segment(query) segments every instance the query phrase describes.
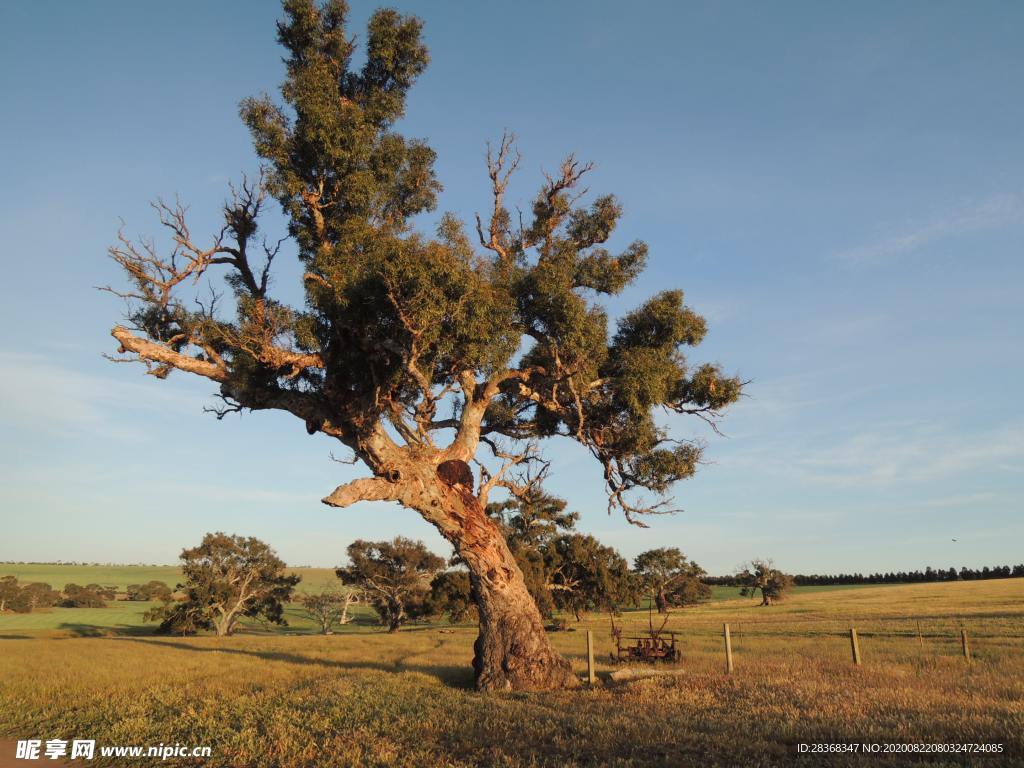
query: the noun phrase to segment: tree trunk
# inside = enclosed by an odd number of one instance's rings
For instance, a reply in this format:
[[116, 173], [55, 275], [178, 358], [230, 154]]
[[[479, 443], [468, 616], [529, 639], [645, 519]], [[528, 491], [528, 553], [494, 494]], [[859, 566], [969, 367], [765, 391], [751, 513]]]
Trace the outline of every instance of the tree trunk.
[[482, 690], [552, 690], [577, 686], [578, 682], [568, 661], [555, 652], [544, 629], [540, 613], [513, 558], [501, 559], [500, 552], [477, 552], [490, 558], [485, 568], [470, 566], [471, 579], [479, 617], [479, 634], [475, 642], [473, 665], [477, 687]]
[[664, 589], [659, 589], [656, 595], [655, 603], [659, 614], [665, 614], [668, 610], [668, 601]]
[[523, 575], [498, 526], [485, 512], [478, 499], [468, 490], [458, 485], [450, 486], [442, 483], [427, 491], [429, 495], [424, 505], [420, 498], [415, 506], [451, 542], [469, 570], [473, 593], [479, 616], [479, 634], [475, 644], [473, 665], [477, 687], [482, 690], [551, 690], [575, 687], [580, 685], [569, 663], [552, 648], [535, 601], [528, 590]]
[[473, 493], [473, 473], [464, 460], [430, 452], [403, 454], [392, 449], [383, 433], [374, 433], [359, 445], [359, 456], [374, 469], [376, 478], [354, 481], [339, 488], [323, 501], [339, 508], [363, 500], [392, 500], [418, 512], [449, 541], [468, 568], [479, 617], [479, 635], [474, 645], [473, 667], [478, 690], [552, 690], [575, 687], [580, 684], [568, 661], [555, 652], [543, 627], [542, 618], [521, 571], [496, 522], [487, 515], [479, 499]]

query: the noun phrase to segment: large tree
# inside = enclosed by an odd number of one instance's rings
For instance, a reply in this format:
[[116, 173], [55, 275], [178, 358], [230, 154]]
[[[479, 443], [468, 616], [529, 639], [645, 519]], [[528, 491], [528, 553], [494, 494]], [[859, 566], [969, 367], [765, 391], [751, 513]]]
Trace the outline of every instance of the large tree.
[[284, 625], [283, 610], [301, 576], [286, 573], [286, 565], [267, 544], [253, 537], [245, 537], [218, 532], [206, 534], [198, 547], [183, 550], [180, 556], [185, 583], [177, 587], [186, 593], [182, 601], [170, 601], [162, 608], [146, 613], [147, 620], [161, 620], [160, 630], [171, 633], [190, 634], [200, 629], [213, 629], [219, 637], [233, 634], [241, 618], [248, 617]]
[[678, 548], [659, 548], [643, 552], [634, 559], [634, 570], [644, 590], [651, 596], [659, 613], [666, 613], [670, 607], [695, 604], [710, 599], [711, 588], [701, 580], [707, 574], [699, 565], [687, 559]]
[[[449, 540], [470, 571], [481, 619], [474, 664], [480, 688], [553, 688], [576, 684], [569, 663], [552, 650], [516, 562], [497, 525], [484, 511], [490, 493], [501, 486], [517, 493], [538, 476], [536, 442], [559, 435], [584, 445], [601, 467], [611, 507], [637, 522], [644, 513], [668, 510], [668, 499], [642, 501], [633, 491], [663, 493], [696, 470], [702, 449], [693, 441], [671, 439], [654, 412], [694, 415], [710, 421], [739, 395], [742, 383], [711, 364], [688, 366], [681, 349], [700, 343], [706, 331], [704, 320], [684, 305], [682, 291], [668, 289], [621, 318], [613, 331], [596, 297], [620, 293], [646, 264], [647, 246], [638, 240], [613, 253], [607, 246], [622, 210], [609, 194], [581, 204], [581, 180], [591, 167], [569, 156], [544, 182], [529, 211], [518, 217], [509, 212], [505, 197], [519, 157], [508, 135], [487, 156], [492, 199], [476, 222], [477, 248], [454, 215], [443, 215], [433, 236], [412, 230], [415, 217], [434, 209], [440, 185], [433, 171], [435, 154], [424, 141], [404, 138], [395, 128], [405, 109], [407, 91], [429, 62], [419, 20], [382, 9], [370, 19], [361, 66], [356, 67], [344, 1], [286, 0], [277, 35], [287, 54], [281, 104], [266, 96], [245, 100], [240, 108], [264, 167], [258, 179], [241, 182], [225, 206], [223, 228], [206, 244], [190, 231], [182, 205], [156, 204], [173, 244], [165, 254], [151, 239], [136, 243], [122, 235], [110, 253], [129, 275], [131, 287], [113, 290], [130, 302], [126, 323], [112, 329], [124, 359], [141, 361], [157, 379], [177, 370], [208, 378], [220, 387], [221, 411], [278, 409], [296, 415], [308, 431], [343, 443], [371, 474], [338, 487], [322, 501], [338, 508], [366, 501], [394, 501], [419, 513]], [[281, 242], [261, 238], [259, 226], [269, 195], [281, 203], [301, 267], [305, 303], [291, 308], [271, 296], [272, 268]], [[232, 294], [233, 320], [221, 313], [222, 301], [188, 300], [193, 285], [221, 269]], [[485, 465], [476, 479], [469, 464], [478, 460]]]
[[393, 541], [372, 542], [361, 540], [354, 541], [347, 549], [350, 565], [335, 570], [337, 575], [345, 585], [358, 589], [364, 594], [390, 632], [395, 632], [408, 620], [428, 615], [431, 611], [430, 599], [431, 581], [445, 566], [445, 560], [428, 550], [424, 543], [397, 536]]

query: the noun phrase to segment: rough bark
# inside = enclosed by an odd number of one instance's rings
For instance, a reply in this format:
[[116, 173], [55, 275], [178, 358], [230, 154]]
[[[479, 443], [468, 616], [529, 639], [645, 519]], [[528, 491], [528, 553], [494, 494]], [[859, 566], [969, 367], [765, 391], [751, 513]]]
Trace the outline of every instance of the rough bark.
[[479, 616], [479, 634], [475, 643], [473, 665], [477, 687], [483, 690], [548, 690], [572, 687], [578, 684], [569, 662], [554, 651], [544, 629], [540, 613], [527, 589], [523, 576], [495, 526], [496, 541], [493, 545], [483, 542], [468, 544], [461, 550], [462, 558], [477, 561], [470, 569]]
[[479, 634], [474, 646], [473, 665], [477, 687], [482, 690], [549, 690], [573, 687], [579, 684], [568, 661], [555, 652], [544, 629], [542, 618], [519, 567], [495, 521], [488, 517], [478, 499], [467, 489], [455, 487], [442, 490], [442, 505], [447, 518], [456, 523], [456, 528], [448, 537], [468, 567], [479, 616]]
[[[373, 485], [374, 499], [389, 498], [417, 511], [451, 543], [468, 568], [479, 616], [479, 634], [474, 646], [475, 657], [473, 663], [477, 687], [482, 690], [555, 690], [580, 685], [569, 663], [554, 650], [544, 629], [541, 615], [527, 588], [525, 580], [496, 522], [487, 515], [471, 488], [456, 480], [462, 475], [454, 471], [444, 454], [402, 455], [387, 450], [382, 442], [378, 442], [376, 455], [382, 462], [375, 467], [378, 483], [384, 482], [391, 490], [387, 493], [381, 485]], [[335, 506], [344, 506], [356, 500], [348, 487], [342, 486], [323, 501]], [[397, 478], [397, 482], [382, 481], [381, 475]], [[449, 463], [439, 474], [437, 468], [440, 463]]]

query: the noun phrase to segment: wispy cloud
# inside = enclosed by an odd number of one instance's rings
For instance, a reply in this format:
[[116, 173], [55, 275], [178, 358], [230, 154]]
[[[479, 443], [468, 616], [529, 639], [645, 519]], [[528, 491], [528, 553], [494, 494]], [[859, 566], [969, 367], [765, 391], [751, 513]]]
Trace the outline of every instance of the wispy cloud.
[[880, 262], [914, 252], [934, 242], [944, 238], [971, 232], [995, 228], [1024, 218], [1024, 202], [1017, 194], [998, 194], [981, 200], [963, 204], [927, 222], [920, 223], [901, 232], [875, 241], [841, 251], [836, 256], [839, 260], [854, 264], [868, 264]]
[[143, 382], [137, 371], [135, 378], [101, 376], [76, 370], [57, 360], [40, 355], [0, 352], [0, 423], [34, 430], [49, 429], [65, 433], [69, 431], [85, 431], [117, 437], [129, 437], [131, 432], [122, 419], [113, 418], [116, 414], [140, 408], [195, 413], [200, 407], [194, 398], [187, 397], [176, 389], [153, 386], [154, 382], [147, 380]]
[[928, 482], [943, 478], [960, 476], [986, 469], [1007, 472], [1024, 472], [1024, 425], [1010, 425], [972, 434], [954, 434], [927, 427], [894, 430], [886, 433], [870, 432], [858, 435], [843, 442], [796, 457], [794, 468], [807, 479], [838, 488], [869, 487], [878, 488]]

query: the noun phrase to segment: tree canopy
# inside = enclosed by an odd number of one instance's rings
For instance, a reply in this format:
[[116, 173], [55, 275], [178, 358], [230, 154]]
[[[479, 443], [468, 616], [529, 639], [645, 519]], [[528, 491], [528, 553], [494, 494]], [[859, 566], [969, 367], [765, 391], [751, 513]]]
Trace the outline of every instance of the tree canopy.
[[382, 622], [393, 632], [409, 620], [427, 615], [431, 612], [429, 598], [432, 578], [444, 568], [445, 561], [433, 553], [421, 542], [402, 537], [397, 537], [391, 541], [372, 542], [361, 540], [354, 541], [347, 549], [350, 564], [335, 571], [343, 584], [360, 589], [377, 612]]
[[677, 548], [658, 548], [643, 552], [634, 559], [634, 568], [641, 587], [652, 597], [659, 612], [664, 614], [670, 607], [690, 605], [709, 600], [711, 593], [710, 588], [702, 579], [707, 575], [703, 568], [691, 561]]
[[760, 591], [762, 599], [761, 605], [768, 606], [783, 599], [794, 583], [792, 577], [776, 568], [771, 560], [755, 559], [745, 566], [736, 577], [736, 582], [741, 586], [741, 595], [753, 597]]
[[635, 582], [627, 561], [613, 548], [602, 544], [591, 535], [572, 533], [558, 536], [545, 548], [545, 560], [548, 569], [553, 599], [557, 608], [571, 612], [578, 621], [587, 611], [598, 610], [617, 612], [626, 604], [635, 602]]
[[206, 534], [198, 547], [183, 550], [180, 556], [185, 582], [177, 587], [185, 592], [185, 600], [167, 602], [163, 608], [147, 613], [147, 619], [161, 621], [160, 630], [167, 633], [190, 634], [202, 629], [213, 629], [217, 635], [232, 635], [242, 617], [255, 618], [277, 624], [286, 624], [283, 615], [284, 604], [290, 599], [294, 588], [301, 581], [301, 576], [285, 573], [286, 565], [267, 544], [254, 537], [245, 537], [218, 532]]
[[318, 593], [300, 595], [298, 601], [305, 613], [319, 625], [322, 634], [328, 635], [333, 633], [334, 624], [347, 624], [351, 619], [348, 612], [352, 605], [360, 601], [361, 595], [360, 591], [353, 589], [328, 589]]
[[[304, 420], [309, 430], [335, 436], [379, 471], [373, 443], [387, 440], [383, 426], [392, 427], [408, 450], [437, 445], [446, 433], [448, 458], [471, 459], [481, 436], [524, 442], [560, 434], [583, 443], [602, 465], [612, 504], [633, 519], [660, 506], [630, 500], [629, 491], [646, 489], [663, 495], [674, 481], [693, 475], [702, 451], [697, 442], [672, 439], [653, 417], [656, 409], [711, 418], [740, 395], [741, 382], [711, 364], [689, 365], [682, 350], [700, 343], [707, 329], [703, 319], [684, 304], [681, 290], [665, 290], [623, 317], [609, 330], [608, 314], [593, 299], [619, 293], [637, 277], [647, 261], [647, 245], [637, 240], [614, 252], [608, 248], [623, 209], [611, 194], [581, 203], [581, 180], [593, 167], [570, 156], [544, 181], [525, 220], [517, 221], [504, 201], [511, 174], [521, 162], [509, 135], [488, 156], [493, 201], [476, 223], [477, 251], [460, 220], [445, 214], [432, 237], [411, 230], [413, 216], [434, 209], [440, 185], [433, 171], [435, 155], [424, 141], [404, 138], [393, 126], [404, 113], [407, 92], [429, 61], [418, 20], [384, 9], [371, 17], [362, 69], [350, 67], [355, 45], [345, 29], [346, 4], [336, 0], [318, 8], [311, 0], [287, 0], [277, 36], [289, 55], [281, 105], [266, 96], [244, 100], [240, 108], [265, 171], [236, 188], [224, 211], [224, 226], [209, 245], [201, 245], [188, 228], [183, 206], [156, 205], [174, 245], [165, 257], [148, 241], [138, 244], [123, 237], [110, 253], [130, 277], [128, 325], [113, 329], [122, 349], [161, 379], [177, 368], [218, 381], [228, 408], [289, 410]], [[260, 218], [270, 194], [282, 205], [304, 270], [305, 306], [291, 309], [270, 296], [272, 265], [280, 247], [260, 240]], [[233, 321], [218, 315], [219, 301], [189, 307], [189, 288], [215, 268], [224, 268], [237, 313]], [[484, 494], [507, 478], [493, 476], [481, 484]], [[446, 400], [456, 413], [442, 418], [438, 409]]]

